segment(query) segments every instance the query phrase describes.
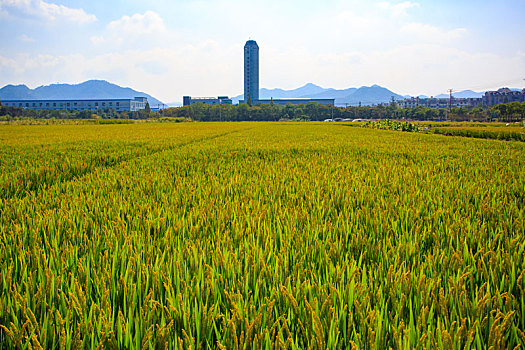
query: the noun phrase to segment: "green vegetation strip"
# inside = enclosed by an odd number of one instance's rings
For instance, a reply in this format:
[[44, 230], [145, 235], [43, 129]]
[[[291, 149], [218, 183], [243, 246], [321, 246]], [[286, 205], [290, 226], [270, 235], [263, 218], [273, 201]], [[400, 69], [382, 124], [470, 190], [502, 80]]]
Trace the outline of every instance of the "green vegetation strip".
[[396, 120], [392, 120], [386, 119], [387, 120], [368, 121], [360, 125], [363, 126], [361, 127], [376, 129], [392, 130], [399, 131], [414, 132], [418, 132], [422, 129], [416, 124], [408, 122], [404, 122]]
[[433, 128], [434, 133], [454, 136], [458, 136], [478, 138], [492, 139], [512, 141], [525, 141], [525, 128], [520, 126], [510, 127], [481, 127], [439, 127]]
[[155, 124], [64, 126], [0, 126], [1, 169], [8, 174], [25, 173], [48, 166], [59, 176], [68, 169], [53, 164], [81, 164], [90, 159], [138, 154], [137, 148], [165, 149], [109, 166], [102, 164], [79, 177], [50, 183], [44, 178], [19, 178], [21, 188], [28, 188], [27, 181], [42, 181], [42, 189], [0, 199], [0, 348], [200, 348], [255, 349], [263, 348], [318, 349], [356, 348], [385, 349], [519, 348], [525, 346], [525, 172], [525, 144], [438, 136], [339, 126], [334, 123], [315, 124], [239, 123]]

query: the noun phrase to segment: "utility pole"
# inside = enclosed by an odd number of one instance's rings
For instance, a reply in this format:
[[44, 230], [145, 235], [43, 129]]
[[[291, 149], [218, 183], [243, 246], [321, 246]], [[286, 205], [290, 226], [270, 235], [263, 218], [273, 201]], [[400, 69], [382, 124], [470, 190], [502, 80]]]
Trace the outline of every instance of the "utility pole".
[[448, 114], [451, 114], [452, 97], [452, 95], [453, 89], [450, 89], [446, 91], [450, 92], [449, 93], [449, 107], [448, 112], [446, 115], [446, 120], [448, 121], [449, 116]]

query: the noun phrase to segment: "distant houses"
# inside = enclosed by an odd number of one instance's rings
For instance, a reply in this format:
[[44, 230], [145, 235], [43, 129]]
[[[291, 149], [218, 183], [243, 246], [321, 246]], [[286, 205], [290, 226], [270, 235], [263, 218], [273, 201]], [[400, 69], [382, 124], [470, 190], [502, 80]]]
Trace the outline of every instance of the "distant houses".
[[525, 102], [525, 89], [518, 91], [514, 91], [508, 88], [502, 88], [496, 91], [487, 91], [482, 99], [484, 105], [491, 106], [502, 103], [519, 102]]
[[398, 106], [405, 108], [414, 108], [420, 106], [430, 108], [448, 108], [457, 107], [459, 108], [464, 107], [469, 108], [476, 107], [480, 105], [491, 107], [497, 104], [515, 102], [525, 102], [525, 89], [519, 91], [515, 91], [508, 88], [502, 88], [496, 91], [489, 91], [485, 92], [484, 96], [480, 98], [456, 98], [452, 96], [452, 98], [418, 98], [420, 97], [408, 98], [403, 100], [397, 101]]
[[406, 108], [414, 108], [420, 106], [430, 108], [434, 108], [471, 107], [475, 107], [482, 103], [482, 98], [451, 98], [453, 99], [445, 98], [422, 98], [417, 97], [413, 98], [410, 98], [398, 101], [396, 101], [399, 107]]

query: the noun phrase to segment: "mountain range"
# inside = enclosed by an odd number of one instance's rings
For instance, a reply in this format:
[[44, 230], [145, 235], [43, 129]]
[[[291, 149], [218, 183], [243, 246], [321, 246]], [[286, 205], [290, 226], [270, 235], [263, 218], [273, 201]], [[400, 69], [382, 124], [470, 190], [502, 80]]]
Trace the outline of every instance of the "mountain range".
[[[404, 97], [378, 85], [374, 85], [369, 87], [365, 86], [358, 88], [337, 89], [329, 88], [325, 88], [309, 83], [299, 88], [290, 90], [276, 89], [268, 89], [264, 88], [260, 89], [259, 98], [264, 99], [268, 99], [272, 98], [277, 99], [302, 98], [335, 98], [335, 104], [339, 106], [352, 105], [373, 105], [391, 101], [393, 96], [395, 100], [404, 99]], [[244, 98], [244, 94], [232, 98], [233, 102], [236, 103]]]
[[[121, 87], [103, 80], [90, 80], [79, 84], [54, 84], [31, 89], [24, 85], [7, 85], [0, 89], [0, 100], [77, 99], [112, 99], [123, 98], [146, 97], [153, 108], [163, 103], [149, 94], [128, 88]], [[273, 89], [262, 88], [259, 95], [261, 99], [320, 98], [334, 98], [336, 106], [374, 105], [391, 102], [393, 98], [398, 101], [412, 96], [407, 95], [403, 96], [379, 85], [365, 86], [358, 88], [337, 89], [321, 87], [312, 83], [309, 83], [296, 89], [286, 90], [277, 88]], [[455, 98], [482, 97], [484, 93], [468, 90], [452, 93]], [[237, 103], [244, 98], [243, 94], [232, 98], [233, 103]], [[435, 96], [437, 98], [448, 98], [450, 95], [443, 94]], [[420, 99], [428, 96], [420, 95]], [[180, 105], [180, 103], [173, 103], [172, 105]]]
[[[485, 92], [477, 92], [470, 90], [465, 90], [463, 91], [457, 92], [453, 92], [453, 97], [458, 98], [479, 98], [483, 97], [484, 93]], [[449, 94], [441, 94], [436, 96], [434, 97], [436, 98], [449, 98]]]
[[[412, 97], [409, 95], [402, 96], [386, 88], [377, 85], [367, 86], [363, 86], [359, 88], [336, 89], [330, 88], [325, 88], [309, 83], [299, 88], [290, 90], [276, 89], [268, 89], [264, 88], [260, 89], [259, 97], [262, 99], [268, 99], [272, 98], [277, 99], [300, 98], [334, 98], [336, 106], [356, 106], [360, 104], [364, 106], [369, 105], [374, 105], [391, 102], [393, 97], [395, 101]], [[484, 93], [467, 90], [452, 94], [455, 98], [482, 97]], [[244, 95], [240, 95], [232, 98], [234, 103], [244, 99]], [[436, 96], [438, 98], [448, 98], [448, 95], [443, 94]], [[419, 98], [425, 98], [428, 96], [420, 95]]]
[[68, 99], [115, 99], [141, 97], [147, 97], [150, 106], [155, 107], [162, 103], [162, 102], [148, 94], [128, 88], [121, 87], [103, 80], [90, 80], [79, 84], [54, 84], [45, 86], [41, 86], [34, 89], [30, 89], [25, 85], [7, 85], [0, 89], [0, 100], [28, 100], [51, 99], [61, 100]]

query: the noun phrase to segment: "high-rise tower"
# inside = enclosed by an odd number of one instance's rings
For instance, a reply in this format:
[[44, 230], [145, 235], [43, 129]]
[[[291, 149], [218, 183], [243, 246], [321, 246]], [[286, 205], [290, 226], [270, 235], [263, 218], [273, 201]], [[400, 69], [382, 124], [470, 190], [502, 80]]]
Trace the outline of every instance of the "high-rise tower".
[[247, 103], [256, 103], [259, 98], [259, 48], [255, 40], [250, 40], [245, 43], [244, 49], [244, 101]]

